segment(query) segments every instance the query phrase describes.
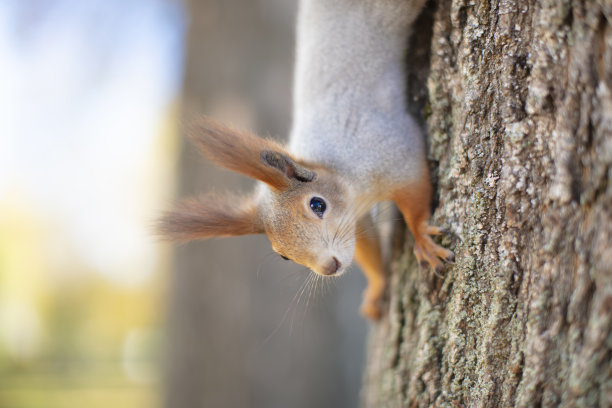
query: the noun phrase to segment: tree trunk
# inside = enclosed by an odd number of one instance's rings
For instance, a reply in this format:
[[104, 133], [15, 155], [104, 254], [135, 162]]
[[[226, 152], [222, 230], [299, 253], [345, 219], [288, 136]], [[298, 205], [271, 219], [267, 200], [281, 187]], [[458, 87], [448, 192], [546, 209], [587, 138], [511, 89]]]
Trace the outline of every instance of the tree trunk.
[[612, 186], [609, 182], [612, 171], [612, 4], [608, 1], [513, 1], [471, 2], [465, 1], [443, 1], [430, 5], [430, 30], [424, 43], [430, 57], [425, 59], [428, 100], [425, 109], [430, 159], [436, 183], [434, 223], [450, 230], [439, 242], [455, 251], [457, 261], [438, 277], [417, 267], [412, 251], [413, 240], [408, 232], [396, 252], [389, 291], [390, 314], [370, 334], [363, 400], [367, 407], [432, 406], [525, 406], [612, 407]]

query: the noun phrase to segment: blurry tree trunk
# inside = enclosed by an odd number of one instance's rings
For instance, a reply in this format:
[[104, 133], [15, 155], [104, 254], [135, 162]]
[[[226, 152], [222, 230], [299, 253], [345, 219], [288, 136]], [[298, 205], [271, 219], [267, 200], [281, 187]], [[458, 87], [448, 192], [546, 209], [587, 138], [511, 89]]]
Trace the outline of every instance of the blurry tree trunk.
[[425, 107], [430, 159], [438, 187], [433, 222], [451, 231], [439, 241], [455, 251], [457, 261], [439, 278], [418, 268], [412, 254], [412, 238], [408, 232], [396, 252], [389, 293], [390, 314], [370, 335], [363, 399], [367, 407], [458, 406], [501, 407], [517, 406], [612, 407], [612, 95], [612, 4], [608, 1], [504, 1], [478, 2], [441, 0], [430, 6], [428, 38], [420, 40], [429, 53], [425, 77], [429, 99]]
[[[356, 406], [358, 400], [366, 326], [357, 313], [364, 278], [355, 273], [345, 278], [331, 296], [322, 296], [311, 286], [301, 286], [308, 274], [305, 270], [272, 254], [269, 243], [262, 237], [240, 237], [177, 245], [171, 280], [164, 406], [169, 408], [232, 407], [284, 407], [299, 408]], [[186, 64], [182, 101], [182, 123], [188, 123], [199, 115], [206, 115], [271, 136], [285, 136], [288, 132], [291, 115], [291, 90], [296, 2], [292, 0], [191, 0], [187, 2], [190, 23], [187, 37]], [[253, 183], [244, 177], [214, 167], [201, 158], [191, 144], [183, 137], [179, 169], [180, 181], [178, 197], [194, 196], [211, 190], [250, 191]]]

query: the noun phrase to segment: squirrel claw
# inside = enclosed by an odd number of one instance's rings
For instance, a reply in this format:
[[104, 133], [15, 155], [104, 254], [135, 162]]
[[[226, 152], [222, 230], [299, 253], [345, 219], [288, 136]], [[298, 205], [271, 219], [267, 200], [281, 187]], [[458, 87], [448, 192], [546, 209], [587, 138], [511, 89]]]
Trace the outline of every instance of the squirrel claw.
[[453, 264], [455, 260], [454, 253], [434, 243], [429, 235], [436, 235], [442, 233], [443, 228], [434, 227], [423, 223], [415, 235], [414, 253], [421, 267], [426, 268], [428, 264], [437, 276], [441, 277], [441, 273], [444, 267], [441, 259]]
[[441, 273], [443, 269], [443, 265], [437, 265], [434, 269], [434, 273], [437, 277], [442, 278], [442, 277]]

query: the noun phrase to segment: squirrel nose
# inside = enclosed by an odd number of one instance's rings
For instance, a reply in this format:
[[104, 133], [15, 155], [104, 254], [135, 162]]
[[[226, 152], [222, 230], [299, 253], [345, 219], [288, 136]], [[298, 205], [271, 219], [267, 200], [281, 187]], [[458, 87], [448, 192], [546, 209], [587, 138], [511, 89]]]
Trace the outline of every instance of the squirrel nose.
[[333, 275], [340, 269], [341, 265], [340, 261], [335, 257], [333, 257], [332, 260], [327, 268], [324, 272], [324, 274], [329, 276]]

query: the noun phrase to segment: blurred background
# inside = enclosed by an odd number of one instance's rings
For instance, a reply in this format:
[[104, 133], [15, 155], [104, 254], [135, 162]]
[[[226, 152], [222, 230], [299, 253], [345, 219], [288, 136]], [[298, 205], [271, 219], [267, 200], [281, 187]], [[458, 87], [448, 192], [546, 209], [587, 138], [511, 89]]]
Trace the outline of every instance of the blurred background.
[[171, 245], [160, 243], [150, 228], [157, 215], [179, 198], [214, 190], [250, 191], [252, 181], [209, 166], [185, 140], [180, 127], [202, 113], [283, 140], [290, 130], [295, 0], [129, 0], [0, 0], [0, 408], [49, 407], [357, 407], [367, 324], [357, 315], [365, 279], [355, 270], [341, 278], [314, 285], [307, 270], [275, 256], [264, 236]]

